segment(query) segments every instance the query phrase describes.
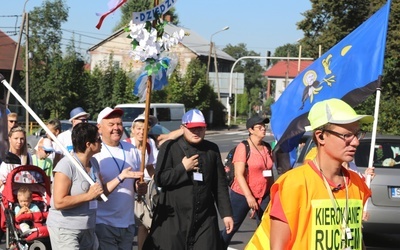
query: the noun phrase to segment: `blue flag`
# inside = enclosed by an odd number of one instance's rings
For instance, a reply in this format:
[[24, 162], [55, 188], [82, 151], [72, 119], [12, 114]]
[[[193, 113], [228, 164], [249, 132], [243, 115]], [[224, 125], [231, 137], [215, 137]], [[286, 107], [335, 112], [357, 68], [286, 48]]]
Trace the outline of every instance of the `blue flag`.
[[[354, 106], [362, 102], [380, 86], [380, 82], [377, 78], [382, 74], [383, 68], [390, 4], [390, 0], [384, 6], [351, 33], [324, 54], [298, 75], [288, 86], [277, 101], [272, 105], [271, 128], [274, 135], [277, 141], [277, 149], [282, 153], [288, 153], [295, 150], [301, 137], [305, 131], [305, 126], [310, 125], [307, 116], [309, 111], [313, 104], [320, 101], [331, 98], [335, 98], [342, 99], [350, 105]], [[292, 167], [295, 159], [292, 158], [290, 163]]]

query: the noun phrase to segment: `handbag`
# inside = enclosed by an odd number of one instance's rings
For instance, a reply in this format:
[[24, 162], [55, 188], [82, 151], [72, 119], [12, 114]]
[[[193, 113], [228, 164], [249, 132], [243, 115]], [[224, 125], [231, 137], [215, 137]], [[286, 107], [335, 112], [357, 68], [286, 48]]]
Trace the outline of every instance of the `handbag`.
[[147, 192], [146, 194], [139, 198], [139, 196], [136, 196], [135, 200], [134, 209], [135, 216], [138, 218], [147, 229], [150, 229], [153, 217], [153, 213], [158, 201], [159, 191], [153, 178], [148, 183]]

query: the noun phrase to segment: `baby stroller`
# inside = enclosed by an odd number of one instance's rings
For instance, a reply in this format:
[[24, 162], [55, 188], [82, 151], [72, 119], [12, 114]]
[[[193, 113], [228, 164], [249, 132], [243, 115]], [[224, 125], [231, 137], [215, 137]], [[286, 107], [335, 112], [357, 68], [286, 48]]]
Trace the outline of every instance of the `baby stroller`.
[[[6, 232], [6, 249], [32, 250], [34, 249], [41, 250], [50, 249], [49, 234], [45, 223], [47, 218], [51, 192], [50, 181], [45, 172], [37, 166], [29, 165], [24, 165], [14, 169], [8, 174], [7, 179], [2, 192], [1, 203], [1, 229]], [[24, 185], [32, 191], [32, 204], [36, 204], [39, 208], [40, 212], [27, 213], [22, 214], [15, 218], [14, 209], [18, 204], [17, 195], [18, 189]], [[20, 223], [29, 223], [30, 229], [23, 232], [20, 227]]]

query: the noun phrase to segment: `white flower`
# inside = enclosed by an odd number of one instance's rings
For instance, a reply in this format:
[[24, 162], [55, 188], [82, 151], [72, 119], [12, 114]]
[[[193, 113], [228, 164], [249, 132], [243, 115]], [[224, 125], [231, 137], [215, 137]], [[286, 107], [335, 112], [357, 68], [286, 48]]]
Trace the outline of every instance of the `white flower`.
[[151, 58], [158, 60], [159, 54], [164, 50], [170, 50], [172, 46], [173, 46], [181, 42], [184, 36], [184, 31], [181, 29], [178, 33], [177, 31], [172, 34], [172, 36], [164, 33], [161, 38], [157, 38], [157, 31], [153, 26], [150, 31], [146, 30], [146, 23], [135, 24], [131, 21], [129, 26], [130, 32], [130, 36], [132, 40], [136, 40], [138, 44], [134, 50], [130, 51], [130, 55], [134, 60], [138, 60], [145, 61]]

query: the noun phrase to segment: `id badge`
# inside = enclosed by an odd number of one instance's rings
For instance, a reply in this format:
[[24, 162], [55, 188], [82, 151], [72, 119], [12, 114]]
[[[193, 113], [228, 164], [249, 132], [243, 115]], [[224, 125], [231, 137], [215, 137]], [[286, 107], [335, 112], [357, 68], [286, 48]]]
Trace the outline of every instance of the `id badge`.
[[194, 172], [193, 175], [194, 180], [197, 181], [203, 181], [203, 177], [202, 173], [196, 172]]
[[97, 209], [98, 205], [98, 201], [96, 200], [91, 200], [89, 203], [89, 209]]
[[271, 177], [272, 175], [272, 170], [263, 170], [263, 177]]
[[347, 227], [345, 230], [346, 236], [349, 241], [350, 239], [351, 241], [352, 237], [351, 229]]

